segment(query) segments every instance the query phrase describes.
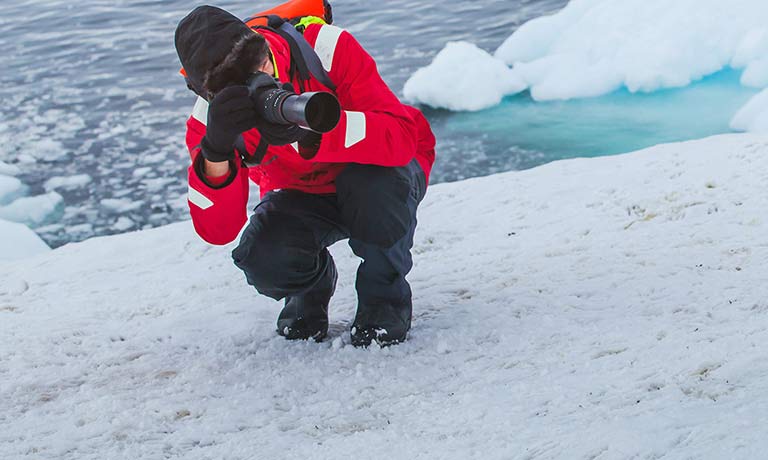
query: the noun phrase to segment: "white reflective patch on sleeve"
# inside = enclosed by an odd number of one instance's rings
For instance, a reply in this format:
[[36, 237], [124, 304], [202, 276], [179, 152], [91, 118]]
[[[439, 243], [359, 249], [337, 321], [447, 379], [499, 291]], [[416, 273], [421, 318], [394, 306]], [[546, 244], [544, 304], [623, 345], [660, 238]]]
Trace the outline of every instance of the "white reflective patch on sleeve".
[[201, 193], [190, 186], [188, 190], [188, 198], [189, 202], [197, 206], [203, 210], [205, 210], [213, 206], [213, 202]]
[[330, 72], [332, 67], [334, 57], [338, 41], [341, 34], [344, 30], [338, 27], [330, 25], [325, 25], [321, 27], [315, 45], [315, 50], [322, 63], [323, 66], [326, 71]]
[[207, 119], [208, 105], [209, 105], [207, 101], [201, 97], [198, 97], [192, 112], [192, 117], [199, 121], [204, 125], [207, 125]]
[[297, 142], [290, 144], [298, 153], [299, 150], [299, 143]]
[[345, 111], [347, 116], [347, 121], [345, 141], [345, 148], [348, 148], [362, 141], [366, 136], [366, 119], [364, 113], [360, 112]]

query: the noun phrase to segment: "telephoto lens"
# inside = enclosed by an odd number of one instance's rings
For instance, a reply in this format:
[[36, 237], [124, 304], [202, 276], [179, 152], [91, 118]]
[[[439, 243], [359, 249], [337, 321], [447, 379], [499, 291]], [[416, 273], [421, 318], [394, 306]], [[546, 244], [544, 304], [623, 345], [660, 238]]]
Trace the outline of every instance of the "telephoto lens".
[[298, 95], [291, 91], [284, 89], [281, 83], [271, 76], [262, 72], [252, 74], [247, 83], [250, 91], [250, 96], [254, 103], [259, 114], [268, 122], [279, 124], [296, 124], [302, 128], [321, 133], [329, 132], [336, 127], [340, 119], [341, 108], [337, 99], [333, 94], [326, 92], [309, 92]]

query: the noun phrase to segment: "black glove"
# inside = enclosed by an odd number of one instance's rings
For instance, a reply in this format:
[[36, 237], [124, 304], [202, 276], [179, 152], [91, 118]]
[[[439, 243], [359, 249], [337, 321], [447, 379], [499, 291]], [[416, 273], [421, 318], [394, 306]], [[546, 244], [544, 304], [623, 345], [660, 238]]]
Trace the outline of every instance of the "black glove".
[[296, 142], [303, 138], [307, 131], [301, 128], [297, 125], [285, 125], [270, 123], [263, 120], [260, 120], [256, 127], [259, 131], [261, 135], [269, 145], [279, 146], [291, 144]]
[[239, 135], [243, 132], [256, 127], [260, 119], [249, 96], [249, 90], [247, 86], [230, 86], [218, 92], [209, 105], [208, 109], [206, 134], [201, 142], [202, 155], [209, 161], [218, 162], [235, 159], [234, 144]]
[[322, 138], [322, 134], [312, 131], [305, 131], [305, 135], [298, 141], [299, 147], [298, 151], [301, 157], [306, 160], [310, 160], [316, 156], [319, 150]]

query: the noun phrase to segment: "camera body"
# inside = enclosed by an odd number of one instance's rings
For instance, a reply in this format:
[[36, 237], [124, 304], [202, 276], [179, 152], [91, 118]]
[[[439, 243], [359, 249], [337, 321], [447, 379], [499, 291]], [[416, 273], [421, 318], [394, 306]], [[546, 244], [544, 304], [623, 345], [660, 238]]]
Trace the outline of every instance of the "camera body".
[[250, 98], [254, 103], [256, 110], [263, 119], [271, 123], [287, 125], [294, 124], [308, 130], [320, 133], [325, 133], [335, 129], [340, 119], [341, 107], [336, 97], [328, 92], [309, 92], [298, 95], [288, 89], [273, 77], [263, 72], [256, 72], [251, 75], [246, 84], [249, 89]]

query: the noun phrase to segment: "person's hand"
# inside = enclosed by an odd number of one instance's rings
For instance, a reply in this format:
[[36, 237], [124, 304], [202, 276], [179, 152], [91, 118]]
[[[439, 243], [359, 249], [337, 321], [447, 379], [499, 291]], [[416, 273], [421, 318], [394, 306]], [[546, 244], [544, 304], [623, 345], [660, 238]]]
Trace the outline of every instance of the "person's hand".
[[319, 150], [322, 139], [322, 134], [312, 131], [305, 131], [306, 133], [302, 139], [298, 141], [299, 147], [298, 151], [300, 156], [305, 160], [309, 160], [315, 157]]
[[297, 142], [304, 137], [307, 131], [294, 124], [288, 125], [277, 124], [268, 122], [262, 119], [258, 123], [256, 127], [268, 144], [278, 146], [291, 144]]
[[207, 119], [207, 126], [206, 133], [201, 142], [201, 148], [204, 158], [212, 162], [221, 162], [235, 159], [234, 144], [238, 136], [243, 132], [256, 127], [260, 119], [249, 96], [249, 90], [247, 86], [230, 86], [218, 92], [209, 105]]

